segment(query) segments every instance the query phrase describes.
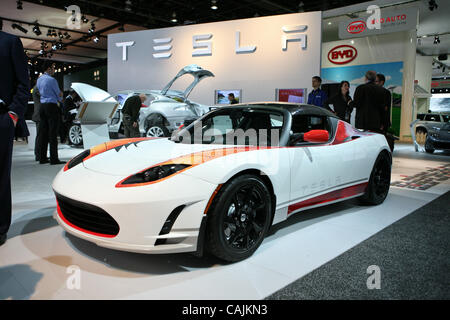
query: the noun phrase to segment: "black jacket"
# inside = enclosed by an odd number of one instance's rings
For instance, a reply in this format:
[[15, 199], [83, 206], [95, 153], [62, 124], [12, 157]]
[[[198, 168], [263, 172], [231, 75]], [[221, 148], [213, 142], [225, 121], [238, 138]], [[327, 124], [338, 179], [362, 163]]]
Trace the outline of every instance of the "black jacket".
[[131, 117], [131, 121], [133, 122], [137, 122], [139, 118], [139, 114], [142, 103], [140, 97], [139, 98], [138, 94], [127, 99], [124, 106], [122, 110], [123, 115], [127, 115]]
[[351, 101], [351, 97], [349, 95], [344, 98], [341, 93], [339, 93], [327, 100], [325, 104], [327, 108], [331, 103], [333, 106], [334, 111], [338, 117], [342, 120], [349, 122], [350, 121], [350, 117], [352, 110], [353, 109], [351, 105], [348, 105], [348, 101]]
[[9, 110], [17, 114], [20, 119], [24, 119], [24, 115], [26, 110], [28, 100], [30, 95], [29, 92], [29, 76], [26, 57], [24, 51], [23, 46], [19, 38], [16, 36], [0, 31], [0, 97], [5, 103]]
[[391, 93], [388, 89], [384, 88], [385, 98], [385, 103], [384, 101], [385, 106], [384, 119], [383, 123], [384, 129], [386, 132], [391, 126], [391, 122], [390, 117], [392, 100]]
[[354, 96], [354, 100], [351, 104], [356, 110], [356, 115], [355, 124], [356, 128], [380, 132], [385, 118], [385, 102], [386, 100], [385, 89], [376, 85], [373, 81], [368, 83], [364, 84], [357, 87]]

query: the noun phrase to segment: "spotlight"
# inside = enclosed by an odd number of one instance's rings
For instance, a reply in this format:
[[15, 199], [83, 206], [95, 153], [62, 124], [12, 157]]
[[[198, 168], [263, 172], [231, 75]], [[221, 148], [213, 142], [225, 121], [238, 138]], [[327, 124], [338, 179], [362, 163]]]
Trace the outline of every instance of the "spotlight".
[[212, 0], [211, 3], [211, 9], [213, 10], [217, 10], [218, 8], [217, 4], [217, 0]]
[[176, 13], [174, 12], [173, 11], [171, 22], [176, 23], [178, 21], [176, 17]]
[[125, 3], [125, 11], [130, 12], [132, 11], [132, 1], [130, 0], [126, 0]]
[[39, 52], [39, 53], [41, 56], [44, 52], [45, 51], [41, 49]]
[[93, 39], [94, 44], [95, 43], [98, 43], [99, 41], [99, 39], [96, 35]]
[[48, 29], [47, 36], [48, 37], [52, 37], [52, 33], [51, 29]]
[[58, 31], [58, 37], [61, 39], [64, 37], [61, 31]]
[[57, 44], [53, 44], [52, 46], [52, 50], [56, 51], [58, 48], [57, 49]]
[[434, 44], [440, 44], [440, 40], [439, 36], [435, 36], [434, 40]]
[[19, 10], [23, 10], [23, 5], [22, 1], [18, 0], [17, 2], [16, 0], [17, 5], [17, 9]]
[[15, 23], [14, 23], [10, 26], [14, 29], [17, 29], [26, 34], [28, 31], [28, 30], [19, 25]]
[[86, 24], [87, 23], [89, 22], [89, 18], [88, 20], [87, 18], [84, 14], [83, 16], [82, 14], [81, 21]]
[[91, 25], [91, 27], [88, 31], [89, 35], [92, 35], [95, 31], [96, 28], [94, 22], [92, 22]]
[[40, 29], [38, 24], [35, 24], [32, 30], [33, 30], [34, 33], [38, 36], [40, 36], [42, 33]]
[[71, 37], [69, 33], [67, 32], [65, 32], [64, 35], [65, 39], [70, 39]]
[[429, 10], [432, 11], [433, 11], [433, 10], [438, 8], [438, 6], [435, 0], [431, 0], [428, 2], [429, 6]]

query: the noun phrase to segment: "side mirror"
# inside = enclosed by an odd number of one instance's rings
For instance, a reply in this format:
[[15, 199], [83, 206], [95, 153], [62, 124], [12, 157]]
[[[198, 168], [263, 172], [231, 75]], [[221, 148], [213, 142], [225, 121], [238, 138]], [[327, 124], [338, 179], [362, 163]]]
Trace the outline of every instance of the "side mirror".
[[304, 134], [302, 133], [293, 133], [295, 134], [291, 134], [289, 140], [289, 145], [293, 146], [294, 145], [300, 142], [301, 142], [305, 141], [303, 140]]
[[329, 138], [329, 134], [327, 130], [311, 130], [306, 133], [303, 134], [303, 140], [306, 142], [319, 143], [323, 143], [328, 142]]

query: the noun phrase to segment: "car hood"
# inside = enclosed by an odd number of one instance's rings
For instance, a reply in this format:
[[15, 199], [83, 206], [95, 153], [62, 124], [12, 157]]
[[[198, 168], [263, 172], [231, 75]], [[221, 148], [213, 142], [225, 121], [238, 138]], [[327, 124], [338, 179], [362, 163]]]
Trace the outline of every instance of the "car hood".
[[213, 158], [209, 152], [207, 155], [201, 155], [202, 151], [213, 150], [220, 150], [229, 149], [230, 146], [222, 145], [183, 144], [171, 141], [167, 138], [159, 139], [148, 139], [131, 142], [115, 147], [91, 157], [86, 158], [83, 162], [84, 167], [93, 171], [105, 174], [119, 176], [126, 176], [134, 174], [153, 166], [159, 164], [188, 155], [189, 156], [195, 154], [195, 158], [189, 158], [188, 161], [195, 161], [199, 164], [198, 154], [200, 153], [200, 162], [205, 161], [207, 156], [209, 161]]

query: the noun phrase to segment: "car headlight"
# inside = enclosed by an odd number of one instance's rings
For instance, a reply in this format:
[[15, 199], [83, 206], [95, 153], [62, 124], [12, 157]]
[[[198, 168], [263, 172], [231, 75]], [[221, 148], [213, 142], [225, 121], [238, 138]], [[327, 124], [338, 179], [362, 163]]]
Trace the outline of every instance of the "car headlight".
[[64, 171], [66, 171], [83, 162], [83, 160], [89, 156], [91, 151], [92, 150], [88, 149], [84, 151], [76, 156], [67, 163], [64, 168]]
[[118, 183], [115, 187], [119, 187], [132, 186], [142, 184], [147, 184], [161, 180], [169, 177], [174, 174], [183, 170], [191, 166], [190, 164], [165, 164], [150, 168], [138, 173], [131, 176]]
[[439, 138], [439, 132], [431, 132], [430, 135], [431, 137], [435, 138]]

